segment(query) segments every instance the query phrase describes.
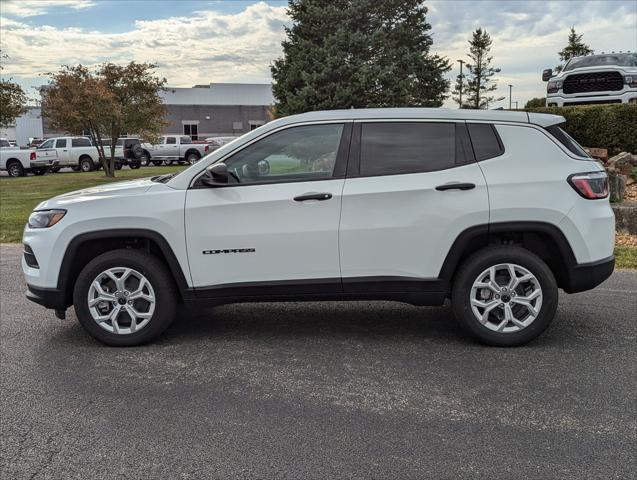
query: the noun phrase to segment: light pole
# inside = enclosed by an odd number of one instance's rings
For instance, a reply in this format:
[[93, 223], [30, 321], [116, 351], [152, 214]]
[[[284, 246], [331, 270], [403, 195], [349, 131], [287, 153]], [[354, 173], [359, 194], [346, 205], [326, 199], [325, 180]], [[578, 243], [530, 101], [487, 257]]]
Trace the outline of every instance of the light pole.
[[508, 85], [509, 89], [509, 110], [511, 110], [512, 104], [512, 89], [513, 85], [510, 84]]
[[462, 108], [462, 97], [463, 77], [463, 64], [466, 63], [462, 60], [457, 60], [460, 64], [460, 74], [459, 79], [460, 77], [459, 90], [459, 108]]

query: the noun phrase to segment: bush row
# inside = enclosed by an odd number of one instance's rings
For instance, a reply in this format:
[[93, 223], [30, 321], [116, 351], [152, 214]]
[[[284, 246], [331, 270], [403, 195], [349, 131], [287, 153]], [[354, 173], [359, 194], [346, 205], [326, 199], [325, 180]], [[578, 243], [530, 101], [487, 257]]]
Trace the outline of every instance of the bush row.
[[586, 147], [607, 148], [610, 156], [622, 151], [637, 153], [637, 104], [613, 104], [611, 105], [598, 105], [563, 107], [546, 107], [529, 109], [530, 112], [547, 113], [565, 116], [567, 123], [562, 127], [582, 145]]

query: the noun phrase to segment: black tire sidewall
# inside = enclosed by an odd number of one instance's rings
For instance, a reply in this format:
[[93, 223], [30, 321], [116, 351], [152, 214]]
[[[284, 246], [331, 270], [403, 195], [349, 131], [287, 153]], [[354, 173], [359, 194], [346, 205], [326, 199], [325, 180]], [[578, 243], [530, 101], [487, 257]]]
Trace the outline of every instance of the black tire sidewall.
[[[108, 252], [97, 257], [87, 264], [78, 276], [74, 289], [74, 306], [77, 317], [81, 325], [88, 333], [99, 341], [111, 346], [137, 346], [148, 342], [159, 336], [170, 324], [174, 317], [178, 300], [175, 290], [175, 286], [170, 274], [162, 262], [152, 255], [142, 251], [126, 249]], [[122, 335], [109, 332], [98, 325], [93, 319], [89, 311], [87, 298], [90, 285], [99, 274], [108, 269], [119, 266], [131, 268], [138, 271], [146, 277], [152, 286], [155, 294], [156, 301], [154, 313], [149, 323], [140, 330], [131, 334]]]
[[[80, 160], [80, 170], [83, 172], [89, 172], [93, 170], [94, 166], [92, 159], [85, 157], [81, 159]], [[88, 165], [87, 169], [84, 168], [84, 165]]]
[[[456, 318], [463, 329], [482, 342], [494, 346], [515, 346], [524, 344], [538, 337], [549, 326], [555, 315], [558, 302], [558, 294], [556, 282], [552, 272], [545, 262], [528, 250], [519, 247], [507, 246], [497, 246], [484, 249], [471, 256], [460, 268], [454, 280], [452, 292], [452, 307]], [[517, 332], [505, 333], [495, 332], [480, 324], [472, 312], [470, 301], [470, 294], [472, 286], [479, 274], [489, 267], [501, 263], [513, 263], [528, 269], [538, 280], [542, 289], [542, 305], [538, 317], [527, 327]]]
[[[8, 164], [6, 168], [8, 173], [10, 177], [21, 177], [25, 175], [25, 171], [23, 166], [18, 162], [14, 161], [13, 161]], [[13, 167], [16, 167], [16, 171], [12, 171]]]

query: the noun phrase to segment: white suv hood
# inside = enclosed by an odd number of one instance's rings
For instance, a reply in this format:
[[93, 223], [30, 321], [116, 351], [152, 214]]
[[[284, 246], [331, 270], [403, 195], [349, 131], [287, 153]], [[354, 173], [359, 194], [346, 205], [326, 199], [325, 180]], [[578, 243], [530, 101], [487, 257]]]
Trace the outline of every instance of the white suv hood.
[[54, 197], [39, 204], [35, 209], [61, 208], [76, 203], [101, 200], [109, 198], [130, 196], [133, 197], [144, 193], [150, 188], [154, 186], [163, 185], [151, 181], [150, 178], [111, 183], [70, 192]]

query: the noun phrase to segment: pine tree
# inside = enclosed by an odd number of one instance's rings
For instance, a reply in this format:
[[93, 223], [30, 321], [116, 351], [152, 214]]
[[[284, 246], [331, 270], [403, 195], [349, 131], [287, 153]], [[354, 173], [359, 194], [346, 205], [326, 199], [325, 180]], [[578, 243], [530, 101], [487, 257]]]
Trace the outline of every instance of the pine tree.
[[[577, 34], [573, 26], [571, 26], [567, 45], [558, 54], [562, 62], [566, 62], [572, 58], [578, 56], [583, 56], [593, 54], [594, 50], [592, 49], [582, 41], [583, 34]], [[561, 64], [554, 69], [559, 72], [565, 67]]]
[[505, 97], [496, 98], [488, 94], [497, 89], [497, 83], [492, 77], [502, 69], [490, 66], [493, 58], [490, 54], [492, 42], [489, 34], [480, 27], [473, 32], [472, 38], [469, 42], [470, 47], [468, 55], [470, 61], [466, 66], [468, 71], [466, 85], [464, 91], [466, 91], [466, 101], [462, 102], [469, 108], [478, 109], [486, 108], [495, 101], [501, 100]]
[[292, 27], [286, 29], [287, 38], [283, 43], [283, 57], [276, 60], [271, 68], [274, 81], [273, 92], [277, 100], [276, 115], [285, 115], [320, 109], [410, 106], [440, 106], [447, 96], [449, 82], [443, 75], [451, 69], [447, 59], [430, 53], [433, 42], [430, 32], [431, 26], [426, 21], [427, 9], [420, 0], [289, 0], [288, 12], [293, 21]]

